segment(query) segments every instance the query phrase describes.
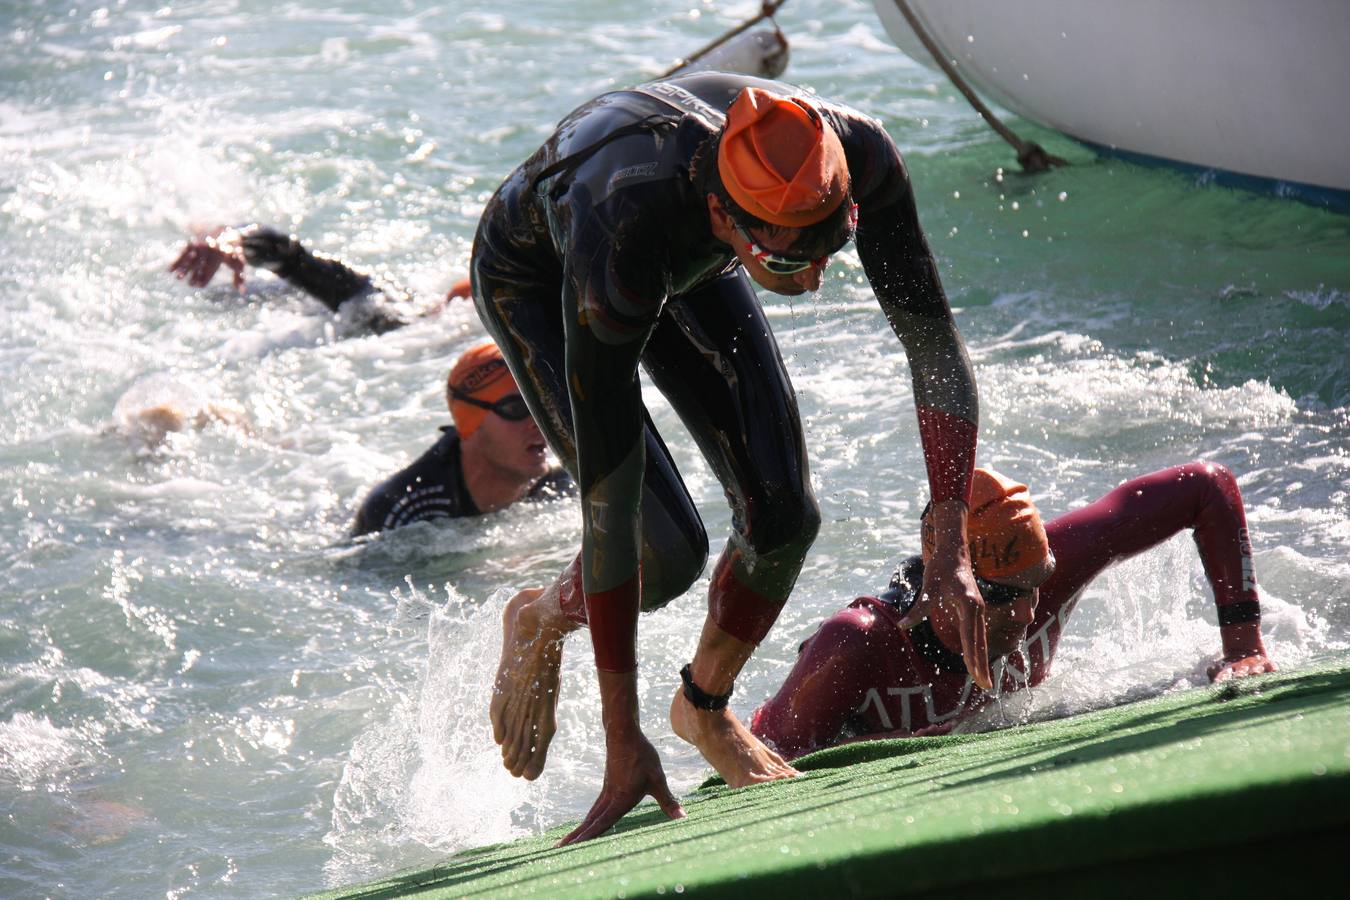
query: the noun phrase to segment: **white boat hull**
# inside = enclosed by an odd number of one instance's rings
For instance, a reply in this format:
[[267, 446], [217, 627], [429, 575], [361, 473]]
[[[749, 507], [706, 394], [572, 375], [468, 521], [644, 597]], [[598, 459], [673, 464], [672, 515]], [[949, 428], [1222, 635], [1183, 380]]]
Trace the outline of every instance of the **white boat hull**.
[[[1350, 190], [1350, 0], [1116, 0], [909, 0], [913, 13], [960, 73], [982, 93], [1025, 117], [1102, 148], [1333, 192]], [[892, 0], [873, 0], [886, 32], [908, 56], [936, 68]]]
[[789, 48], [785, 38], [777, 29], [766, 27], [746, 31], [678, 70], [680, 74], [704, 70], [715, 70], [732, 72], [772, 79], [782, 74], [788, 64]]

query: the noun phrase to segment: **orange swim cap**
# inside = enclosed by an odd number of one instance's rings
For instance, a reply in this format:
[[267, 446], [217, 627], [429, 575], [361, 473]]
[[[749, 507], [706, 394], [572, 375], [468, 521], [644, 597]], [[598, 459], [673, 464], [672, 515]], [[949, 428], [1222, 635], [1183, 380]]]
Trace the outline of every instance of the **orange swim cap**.
[[[1021, 572], [1044, 561], [1049, 555], [1048, 542], [1041, 517], [1030, 497], [1027, 487], [988, 469], [977, 468], [973, 471], [970, 510], [967, 526], [970, 556], [975, 574], [983, 578], [994, 580]], [[922, 554], [925, 564], [931, 559], [935, 538], [927, 510], [922, 521]]]
[[469, 277], [464, 277], [453, 284], [448, 290], [445, 298], [447, 302], [459, 298], [472, 297], [471, 281]]
[[840, 204], [848, 192], [849, 176], [843, 146], [834, 131], [805, 100], [778, 96], [758, 88], [745, 87], [729, 109], [718, 152], [718, 170], [727, 192], [744, 211], [758, 219], [776, 225], [799, 228], [825, 220]]
[[490, 411], [454, 397], [455, 392], [486, 403], [492, 403], [519, 390], [497, 345], [490, 340], [472, 347], [461, 354], [450, 371], [447, 383], [447, 399], [456, 428], [462, 438], [468, 438], [482, 423]]

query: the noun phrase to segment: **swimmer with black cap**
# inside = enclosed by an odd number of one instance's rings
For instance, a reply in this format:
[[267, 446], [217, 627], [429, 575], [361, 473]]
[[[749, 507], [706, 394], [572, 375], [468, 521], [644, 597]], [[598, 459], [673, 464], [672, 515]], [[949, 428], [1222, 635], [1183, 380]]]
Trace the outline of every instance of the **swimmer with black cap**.
[[528, 780], [540, 776], [554, 732], [562, 640], [584, 624], [591, 630], [606, 736], [605, 780], [598, 800], [564, 843], [598, 836], [649, 793], [672, 818], [684, 814], [638, 721], [636, 632], [639, 612], [658, 608], [688, 590], [704, 570], [709, 544], [701, 519], [642, 402], [639, 366], [675, 408], [719, 480], [732, 508], [732, 533], [712, 573], [706, 618], [692, 660], [672, 682], [671, 725], [734, 787], [796, 775], [795, 770], [742, 726], [727, 706], [736, 677], [780, 614], [820, 525], [799, 412], [778, 346], [751, 284], [788, 296], [818, 290], [832, 255], [852, 239], [879, 303], [909, 359], [934, 511], [935, 550], [911, 624], [937, 600], [958, 608], [963, 655], [977, 682], [990, 683], [982, 609], [966, 549], [966, 520], [978, 420], [975, 380], [917, 216], [911, 183], [896, 146], [877, 121], [785, 84], [723, 73], [698, 73], [604, 94], [568, 115], [553, 135], [493, 195], [479, 224], [471, 266], [475, 302], [556, 454], [578, 478], [582, 498], [583, 546], [574, 563], [546, 588], [521, 591], [504, 612], [503, 650], [489, 713], [507, 770]]
[[1233, 474], [1221, 465], [1197, 462], [1133, 478], [1092, 503], [1043, 524], [1025, 485], [986, 469], [976, 469], [969, 526], [970, 552], [986, 608], [987, 643], [996, 682], [991, 690], [973, 684], [960, 658], [958, 627], [951, 609], [939, 603], [918, 626], [906, 631], [898, 625], [915, 601], [932, 548], [929, 515], [921, 519], [923, 554], [907, 560], [881, 595], [860, 597], [821, 624], [800, 649], [797, 663], [775, 695], [751, 715], [751, 730], [789, 759], [842, 742], [942, 734], [999, 697], [1044, 682], [1068, 619], [1089, 583], [1110, 565], [1162, 543], [1183, 530], [1191, 529], [1216, 603], [1222, 653], [1207, 669], [1210, 680], [1219, 681], [1276, 671], [1262, 643], [1259, 601], [1242, 498]]
[[358, 511], [352, 529], [353, 535], [389, 530], [422, 521], [476, 516], [500, 510], [519, 501], [542, 501], [574, 494], [575, 486], [566, 471], [550, 464], [546, 445], [496, 345], [489, 340], [464, 351], [453, 366], [447, 380], [446, 397], [454, 425], [442, 427], [442, 437], [417, 460], [373, 489]]

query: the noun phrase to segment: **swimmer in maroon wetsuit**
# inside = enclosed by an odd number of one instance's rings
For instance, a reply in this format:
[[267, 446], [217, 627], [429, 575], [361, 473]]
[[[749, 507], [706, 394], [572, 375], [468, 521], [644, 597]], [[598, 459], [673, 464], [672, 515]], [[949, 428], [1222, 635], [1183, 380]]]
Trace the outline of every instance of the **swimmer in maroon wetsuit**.
[[490, 341], [473, 346], [461, 355], [448, 375], [446, 399], [455, 425], [443, 427], [440, 439], [414, 462], [373, 489], [357, 513], [351, 532], [355, 535], [390, 530], [421, 521], [477, 516], [503, 509], [517, 502], [545, 501], [575, 494], [575, 484], [564, 469], [549, 466], [545, 442], [521, 397], [496, 345]]
[[713, 572], [707, 616], [694, 657], [672, 699], [671, 724], [733, 787], [795, 774], [725, 709], [735, 677], [778, 616], [820, 525], [796, 401], [777, 345], [751, 283], [788, 296], [818, 289], [831, 255], [852, 239], [882, 310], [908, 354], [934, 509], [935, 548], [914, 622], [938, 599], [958, 609], [965, 657], [978, 683], [990, 684], [982, 610], [966, 550], [965, 521], [978, 424], [975, 380], [918, 220], [908, 174], [895, 145], [876, 120], [779, 83], [721, 73], [700, 73], [605, 94], [570, 114], [543, 147], [512, 174], [489, 201], [476, 234], [471, 269], [475, 301], [552, 449], [580, 482], [583, 522], [582, 554], [548, 589], [522, 591], [504, 612], [504, 645], [489, 714], [505, 765], [515, 776], [538, 777], [554, 732], [562, 638], [585, 623], [591, 629], [606, 735], [605, 781], [598, 801], [564, 843], [600, 834], [649, 793], [672, 817], [683, 814], [638, 723], [635, 641], [638, 611], [656, 609], [687, 590], [704, 569], [709, 543], [695, 507], [641, 400], [639, 365], [672, 404], [716, 474], [732, 507], [732, 535]]
[[348, 314], [355, 329], [380, 334], [405, 326], [417, 318], [433, 313], [455, 298], [469, 296], [469, 279], [462, 279], [449, 289], [442, 304], [418, 303], [409, 292], [382, 277], [360, 271], [336, 258], [311, 252], [295, 238], [268, 226], [252, 224], [234, 228], [221, 228], [193, 237], [168, 269], [194, 287], [205, 287], [222, 265], [232, 270], [235, 289], [244, 290], [246, 266], [263, 267], [322, 303], [332, 312]]
[[[976, 574], [985, 597], [995, 690], [975, 687], [962, 666], [953, 617], [939, 605], [924, 622], [906, 632], [897, 626], [921, 581], [924, 558], [912, 557], [895, 576], [889, 590], [877, 597], [861, 597], [825, 621], [802, 646], [798, 660], [777, 694], [752, 714], [751, 731], [789, 758], [846, 741], [942, 733], [1001, 695], [1041, 683], [1046, 678], [1063, 629], [1084, 588], [1108, 566], [1161, 543], [1184, 529], [1191, 529], [1217, 604], [1222, 658], [1207, 669], [1212, 681], [1276, 671], [1261, 642], [1259, 602], [1241, 494], [1231, 472], [1219, 465], [1198, 462], [1159, 471], [1127, 482], [1089, 505], [1056, 518], [1043, 527], [1024, 486], [982, 469], [976, 470], [969, 526]], [[923, 550], [929, 552], [926, 519]]]

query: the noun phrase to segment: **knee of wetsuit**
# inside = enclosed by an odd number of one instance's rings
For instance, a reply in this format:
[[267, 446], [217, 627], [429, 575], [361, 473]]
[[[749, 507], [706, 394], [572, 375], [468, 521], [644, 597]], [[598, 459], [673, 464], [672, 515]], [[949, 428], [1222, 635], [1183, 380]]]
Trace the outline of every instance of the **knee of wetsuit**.
[[660, 608], [690, 589], [706, 567], [709, 551], [706, 533], [700, 530], [699, 540], [694, 538], [659, 548], [645, 547], [642, 568], [643, 575], [641, 608], [645, 613]]
[[749, 529], [745, 535], [747, 543], [760, 558], [803, 558], [818, 534], [821, 521], [820, 509], [813, 495], [808, 491], [783, 491], [755, 504]]

